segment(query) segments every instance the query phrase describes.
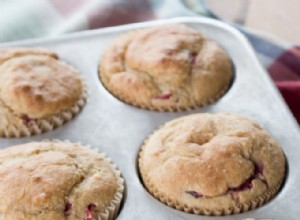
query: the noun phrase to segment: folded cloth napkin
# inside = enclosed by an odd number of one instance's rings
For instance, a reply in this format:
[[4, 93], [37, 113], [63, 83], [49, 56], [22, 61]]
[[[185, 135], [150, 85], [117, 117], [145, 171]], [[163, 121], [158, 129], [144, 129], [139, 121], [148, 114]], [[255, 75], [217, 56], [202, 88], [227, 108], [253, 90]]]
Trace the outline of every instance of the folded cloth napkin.
[[[190, 0], [84, 0], [29, 0], [25, 1], [13, 0], [2, 0], [0, 3], [0, 42], [13, 41], [28, 38], [50, 36], [55, 36], [71, 32], [98, 28], [157, 19], [184, 16], [205, 16], [217, 18], [200, 3], [204, 0], [198, 0], [197, 13], [195, 12], [194, 7], [188, 8]], [[300, 47], [279, 44], [271, 40], [267, 40], [240, 27], [238, 27], [248, 38], [252, 44], [261, 63], [269, 73], [283, 96], [298, 122], [300, 124]]]

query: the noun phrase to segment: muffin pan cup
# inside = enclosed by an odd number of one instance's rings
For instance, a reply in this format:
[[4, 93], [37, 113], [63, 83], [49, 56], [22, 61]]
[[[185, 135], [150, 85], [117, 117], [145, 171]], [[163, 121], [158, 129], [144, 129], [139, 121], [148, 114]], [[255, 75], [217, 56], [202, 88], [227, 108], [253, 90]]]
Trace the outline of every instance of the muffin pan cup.
[[[298, 219], [300, 214], [300, 191], [298, 187], [300, 180], [299, 168], [300, 164], [300, 150], [299, 146], [300, 140], [299, 128], [279, 93], [271, 81], [267, 73], [263, 70], [246, 38], [235, 29], [218, 21], [202, 18], [195, 18], [189, 17], [141, 23], [71, 34], [60, 38], [29, 40], [19, 42], [2, 44], [1, 47], [22, 46], [43, 47], [51, 49], [57, 52], [61, 59], [75, 67], [83, 75], [86, 80], [88, 91], [87, 103], [80, 114], [64, 125], [52, 131], [31, 137], [10, 139], [0, 138], [0, 147], [3, 148], [21, 143], [46, 139], [67, 139], [96, 147], [108, 156], [119, 167], [125, 180], [126, 191], [120, 213], [117, 219], [121, 220], [144, 219], [142, 220], [189, 219], [194, 220], [198, 219], [221, 220], [254, 218], [255, 219]], [[199, 112], [230, 112], [240, 114], [256, 120], [276, 139], [284, 150], [288, 166], [285, 181], [282, 188], [275, 198], [261, 207], [244, 213], [226, 216], [218, 216], [210, 217], [186, 213], [167, 206], [160, 202], [148, 193], [142, 184], [137, 167], [137, 162], [139, 150], [147, 136], [164, 123], [178, 117]], [[205, 107], [198, 107], [191, 111], [175, 112], [155, 112], [134, 107], [120, 101], [108, 92], [101, 83], [98, 76], [98, 69], [100, 58], [108, 44], [123, 33], [139, 28], [171, 23], [182, 23], [198, 30], [208, 37], [214, 40], [225, 49], [231, 58], [235, 69], [235, 78], [229, 90], [217, 101]]]
[[[270, 187], [263, 193], [255, 198], [251, 200], [246, 203], [241, 203], [237, 206], [233, 206], [230, 208], [226, 209], [222, 207], [218, 209], [208, 209], [201, 207], [201, 205], [197, 206], [189, 205], [177, 198], [177, 200], [172, 199], [168, 193], [162, 193], [155, 183], [153, 176], [151, 178], [146, 171], [146, 168], [143, 162], [146, 156], [145, 151], [148, 146], [148, 150], [152, 148], [153, 150], [153, 145], [149, 146], [149, 142], [153, 137], [156, 133], [162, 131], [168, 123], [161, 126], [146, 138], [140, 150], [138, 160], [138, 165], [140, 174], [140, 178], [141, 178], [145, 186], [152, 195], [156, 198], [163, 203], [167, 204], [169, 206], [189, 213], [208, 216], [222, 216], [236, 214], [244, 212], [255, 209], [269, 202], [275, 196], [282, 185], [283, 179], [276, 185], [271, 188]], [[216, 198], [215, 202], [219, 202]], [[163, 146], [166, 147], [166, 145]]]

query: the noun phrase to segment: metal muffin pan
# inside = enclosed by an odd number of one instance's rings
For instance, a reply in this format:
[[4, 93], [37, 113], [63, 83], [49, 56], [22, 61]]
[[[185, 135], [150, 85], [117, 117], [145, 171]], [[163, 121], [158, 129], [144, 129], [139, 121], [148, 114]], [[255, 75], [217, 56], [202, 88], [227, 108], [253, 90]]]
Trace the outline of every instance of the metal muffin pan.
[[[299, 219], [300, 213], [300, 191], [298, 187], [300, 180], [300, 150], [299, 146], [300, 138], [298, 126], [277, 90], [259, 63], [253, 51], [245, 37], [232, 27], [218, 21], [202, 18], [177, 18], [150, 22], [134, 24], [72, 34], [58, 38], [29, 40], [4, 44], [0, 47], [23, 46], [49, 48], [57, 52], [62, 59], [79, 70], [87, 82], [89, 96], [86, 104], [81, 113], [68, 123], [53, 131], [37, 136], [15, 139], [0, 139], [0, 148], [4, 148], [9, 146], [32, 141], [39, 141], [45, 139], [66, 139], [95, 147], [108, 155], [121, 170], [126, 182], [126, 193], [118, 220], [127, 220], [140, 219], [147, 220], [186, 219], [220, 220], [253, 218], [258, 219]], [[243, 213], [234, 215], [217, 217], [201, 216], [185, 213], [169, 207], [158, 201], [147, 192], [140, 181], [137, 166], [137, 156], [144, 139], [154, 130], [166, 122], [178, 117], [199, 112], [231, 112], [247, 116], [257, 121], [277, 139], [285, 153], [288, 165], [285, 183], [278, 195], [268, 203], [257, 209]], [[233, 84], [226, 94], [213, 104], [190, 111], [174, 113], [153, 112], [136, 108], [120, 101], [109, 93], [103, 86], [99, 80], [98, 73], [98, 66], [101, 55], [109, 43], [121, 34], [134, 29], [159, 25], [169, 23], [183, 23], [201, 32], [221, 45], [227, 52], [231, 58], [235, 67], [235, 78]]]

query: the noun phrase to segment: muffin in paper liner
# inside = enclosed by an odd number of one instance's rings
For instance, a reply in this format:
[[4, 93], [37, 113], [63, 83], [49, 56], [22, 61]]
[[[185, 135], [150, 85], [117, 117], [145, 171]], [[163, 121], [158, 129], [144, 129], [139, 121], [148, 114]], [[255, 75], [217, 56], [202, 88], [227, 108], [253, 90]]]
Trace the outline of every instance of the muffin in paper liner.
[[271, 200], [278, 192], [283, 182], [285, 173], [285, 158], [282, 150], [273, 138], [255, 122], [244, 117], [226, 113], [210, 114], [201, 113], [179, 118], [165, 124], [148, 136], [141, 148], [139, 155], [139, 169], [144, 186], [154, 197], [171, 207], [190, 213], [202, 215], [215, 215], [215, 216], [236, 214], [257, 208]]
[[[69, 218], [81, 220], [111, 220], [116, 218], [120, 210], [124, 189], [124, 180], [121, 176], [121, 172], [113, 162], [103, 154], [98, 153], [98, 150], [89, 146], [83, 146], [79, 143], [72, 143], [68, 140], [63, 141], [57, 140], [44, 140], [40, 142], [33, 142], [25, 144], [13, 146], [0, 151], [0, 161], [4, 163], [1, 169], [1, 177], [0, 190], [1, 198], [7, 198], [0, 201], [0, 219], [12, 220], [15, 219], [22, 220], [28, 219], [35, 220], [43, 218], [50, 220], [56, 220]], [[27, 193], [20, 197], [18, 193], [22, 193], [22, 186]], [[14, 172], [10, 172], [7, 168], [15, 168]], [[17, 161], [13, 158], [20, 158]], [[7, 158], [10, 162], [6, 163]]]
[[199, 32], [181, 24], [171, 24], [162, 26], [133, 31], [123, 35], [112, 43], [106, 50], [100, 61], [99, 68], [99, 76], [105, 88], [117, 98], [126, 103], [137, 107], [154, 111], [181, 111], [194, 109], [194, 108], [207, 105], [219, 99], [229, 88], [233, 79], [233, 71], [232, 64], [227, 54], [214, 42], [204, 37]]
[[[60, 113], [44, 118], [38, 119], [31, 119], [23, 116], [20, 117], [13, 114], [9, 116], [13, 121], [13, 122], [4, 127], [0, 127], [0, 137], [13, 138], [17, 138], [25, 136], [29, 136], [41, 134], [55, 129], [66, 123], [80, 113], [86, 102], [87, 98], [87, 89], [84, 83], [84, 88], [82, 93], [78, 101], [69, 109], [65, 110]], [[1, 109], [1, 102], [0, 107]]]
[[86, 101], [87, 97], [87, 88], [84, 80], [74, 68], [59, 60], [57, 54], [50, 50], [38, 48], [9, 48], [7, 49], [0, 49], [0, 137], [18, 137], [35, 135], [55, 129], [70, 120], [81, 111]]

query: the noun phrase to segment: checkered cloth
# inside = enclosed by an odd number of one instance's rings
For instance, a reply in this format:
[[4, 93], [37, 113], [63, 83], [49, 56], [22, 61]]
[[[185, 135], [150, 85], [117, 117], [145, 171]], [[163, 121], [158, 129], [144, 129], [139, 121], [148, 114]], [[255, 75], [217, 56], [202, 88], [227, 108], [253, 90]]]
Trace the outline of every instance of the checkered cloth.
[[[182, 16], [203, 16], [214, 17], [199, 3], [204, 0], [193, 1], [194, 5], [190, 6], [191, 0], [86, 0], [29, 0], [25, 1], [15, 0], [0, 0], [0, 42], [12, 41], [21, 39], [48, 36], [55, 36], [71, 32], [125, 24], [129, 23]], [[300, 123], [300, 46], [284, 46], [273, 41], [262, 38], [242, 28], [238, 27], [248, 38], [252, 44], [256, 52], [257, 56], [274, 81], [283, 96], [298, 122]], [[200, 4], [195, 6], [195, 1]]]

